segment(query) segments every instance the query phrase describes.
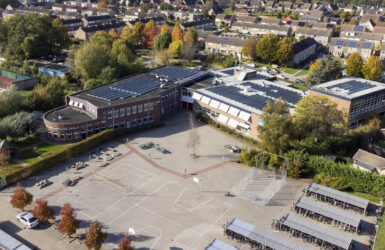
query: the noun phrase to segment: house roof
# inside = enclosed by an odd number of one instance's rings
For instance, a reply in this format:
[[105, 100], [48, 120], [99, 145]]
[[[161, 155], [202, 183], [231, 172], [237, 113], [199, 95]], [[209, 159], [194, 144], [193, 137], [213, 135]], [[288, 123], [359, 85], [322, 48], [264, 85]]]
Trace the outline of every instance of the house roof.
[[236, 19], [239, 22], [244, 22], [255, 23], [257, 21], [257, 17], [255, 16], [237, 16]]
[[226, 37], [222, 37], [213, 35], [209, 35], [206, 40], [206, 42], [211, 43], [223, 44], [232, 45], [240, 47], [242, 47], [245, 41], [245, 40], [238, 38]]
[[344, 38], [340, 37], [342, 38], [332, 38], [330, 43], [330, 47], [337, 46], [354, 48], [361, 49], [374, 49], [375, 45], [374, 42], [365, 40], [363, 41], [355, 39]]
[[101, 15], [99, 16], [85, 16], [84, 19], [88, 21], [98, 21], [102, 20], [111, 19], [111, 16], [107, 15]]
[[381, 15], [377, 14], [364, 14], [362, 18], [361, 19], [360, 24], [367, 22], [365, 21], [370, 21], [370, 20], [375, 22], [380, 21], [380, 19]]
[[335, 25], [330, 23], [322, 22], [316, 22], [312, 24], [312, 28], [323, 29], [334, 29]]
[[358, 39], [364, 41], [368, 40], [371, 41], [381, 42], [383, 37], [383, 34], [371, 32], [356, 32], [355, 31], [354, 36], [352, 36], [345, 34], [341, 34], [341, 38], [348, 39]]
[[262, 24], [272, 25], [276, 25], [277, 26], [281, 24], [281, 20], [280, 19], [267, 17], [262, 16], [262, 17], [259, 18], [262, 20], [258, 21]]
[[385, 168], [385, 158], [381, 157], [377, 155], [361, 149], [358, 149], [358, 150], [353, 157], [353, 160], [355, 160], [357, 165], [361, 166], [370, 170], [373, 170], [374, 168], [381, 171], [381, 170]]
[[299, 53], [304, 50], [318, 43], [312, 38], [308, 37], [308, 38], [302, 40], [294, 44], [293, 49], [295, 54]]
[[12, 148], [11, 144], [5, 139], [1, 141], [0, 144], [0, 149], [8, 150]]
[[296, 32], [297, 35], [301, 34], [302, 35], [309, 35], [318, 36], [329, 37], [331, 35], [332, 31], [330, 30], [315, 29], [309, 28], [303, 28], [301, 27], [297, 29]]
[[217, 14], [215, 18], [217, 19], [224, 20], [231, 20], [233, 17], [233, 15], [221, 14]]
[[290, 27], [288, 26], [273, 26], [256, 23], [245, 23], [235, 22], [232, 26], [233, 28], [238, 27], [243, 27], [259, 29], [272, 30], [287, 32], [289, 31]]
[[119, 28], [126, 26], [126, 23], [122, 22], [118, 22], [118, 23], [107, 24], [105, 25], [101, 25], [86, 27], [82, 27], [78, 28], [81, 29], [85, 32], [87, 33], [90, 32], [96, 32], [102, 30], [104, 30], [103, 31], [112, 29]]

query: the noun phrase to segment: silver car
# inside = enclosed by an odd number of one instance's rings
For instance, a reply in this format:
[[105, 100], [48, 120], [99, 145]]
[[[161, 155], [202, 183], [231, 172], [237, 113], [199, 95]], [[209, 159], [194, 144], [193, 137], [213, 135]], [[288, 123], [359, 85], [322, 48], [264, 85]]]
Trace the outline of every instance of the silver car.
[[30, 229], [35, 227], [39, 225], [39, 222], [37, 218], [35, 218], [33, 214], [29, 212], [23, 212], [19, 214], [18, 214], [16, 218], [20, 222]]

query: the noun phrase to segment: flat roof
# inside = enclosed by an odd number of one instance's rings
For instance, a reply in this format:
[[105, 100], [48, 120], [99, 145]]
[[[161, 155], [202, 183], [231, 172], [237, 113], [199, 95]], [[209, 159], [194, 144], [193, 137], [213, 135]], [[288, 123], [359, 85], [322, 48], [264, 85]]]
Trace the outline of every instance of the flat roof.
[[74, 107], [70, 106], [65, 106], [46, 112], [43, 118], [51, 122], [63, 124], [72, 124], [81, 123], [89, 121], [93, 121], [97, 118], [93, 116], [88, 112], [79, 108]]
[[0, 229], [0, 248], [16, 250], [30, 250], [32, 249], [28, 247], [10, 235]]
[[331, 81], [321, 84], [310, 87], [309, 89], [329, 95], [335, 96], [346, 100], [350, 100], [361, 97], [380, 91], [385, 91], [385, 84], [375, 81], [368, 80], [360, 78], [353, 77], [350, 77]]
[[211, 244], [204, 249], [207, 250], [238, 250], [238, 248], [236, 248], [222, 241], [215, 239], [210, 243]]
[[289, 107], [293, 109], [298, 101], [303, 98], [304, 94], [303, 92], [295, 89], [277, 84], [267, 80], [246, 80], [242, 82], [238, 82], [229, 83], [224, 80], [225, 84], [211, 87], [204, 89], [198, 89], [196, 92], [204, 96], [214, 99], [219, 102], [224, 103], [230, 106], [236, 107], [242, 110], [258, 114], [261, 114], [263, 109], [266, 105], [266, 101], [274, 101], [280, 97], [288, 103]]
[[317, 238], [344, 249], [349, 249], [352, 242], [352, 238], [346, 235], [341, 233], [319, 225], [311, 222], [302, 218], [289, 214], [283, 219], [282, 224], [286, 226], [307, 234]]
[[344, 210], [324, 204], [325, 203], [318, 202], [304, 197], [300, 197], [296, 203], [295, 206], [324, 216], [334, 220], [342, 222], [342, 223], [350, 225], [357, 228], [361, 222], [361, 218], [358, 216], [354, 214], [347, 212]]
[[363, 198], [339, 191], [332, 188], [321, 185], [318, 184], [313, 182], [308, 186], [307, 190], [311, 191], [311, 192], [323, 195], [327, 197], [335, 199], [360, 208], [365, 209], [368, 207], [369, 201]]
[[308, 248], [277, 235], [256, 227], [253, 225], [247, 223], [236, 218], [225, 228], [238, 234], [242, 235], [247, 238], [253, 240], [257, 242], [273, 249], [280, 250], [304, 250]]
[[76, 97], [87, 101], [98, 107], [106, 107], [148, 99], [157, 96], [171, 88], [191, 82], [201, 78], [208, 74], [204, 72], [187, 69], [171, 66], [165, 66], [147, 72], [142, 74], [139, 74], [118, 80], [108, 84], [88, 90], [77, 93], [69, 96]]

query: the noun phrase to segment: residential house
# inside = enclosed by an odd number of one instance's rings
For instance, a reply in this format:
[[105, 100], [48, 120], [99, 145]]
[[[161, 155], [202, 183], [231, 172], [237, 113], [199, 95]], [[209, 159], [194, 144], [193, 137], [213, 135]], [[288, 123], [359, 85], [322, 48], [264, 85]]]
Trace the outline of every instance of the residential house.
[[258, 23], [265, 25], [269, 25], [276, 26], [282, 25], [282, 23], [281, 19], [276, 18], [272, 18], [263, 16], [258, 18]]
[[310, 26], [314, 29], [331, 30], [333, 31], [335, 27], [335, 25], [331, 23], [323, 22], [313, 22], [315, 23], [311, 23]]
[[220, 27], [224, 25], [231, 26], [235, 20], [235, 16], [234, 15], [218, 14], [215, 18], [215, 25], [218, 27]]
[[127, 22], [127, 25], [130, 27], [134, 26], [136, 22], [143, 22], [141, 23], [145, 24], [152, 20], [154, 21], [156, 25], [163, 25], [166, 21], [166, 19], [165, 18], [161, 16], [156, 16], [158, 17], [153, 17], [149, 18], [141, 19], [136, 20]]
[[274, 1], [268, 0], [270, 1], [263, 2], [263, 7], [266, 12], [272, 12], [275, 4], [275, 1]]
[[288, 26], [274, 26], [266, 25], [258, 23], [243, 23], [235, 22], [230, 29], [230, 30], [245, 34], [250, 34], [256, 36], [262, 36], [268, 34], [274, 34], [283, 37], [290, 36], [291, 34], [291, 28]]
[[64, 4], [54, 3], [51, 8], [53, 11], [66, 11], [66, 5]]
[[354, 14], [356, 12], [357, 8], [355, 5], [351, 4], [338, 3], [337, 6], [338, 6], [338, 10], [340, 11], [352, 13]]
[[385, 158], [379, 156], [375, 154], [369, 152], [362, 149], [358, 149], [358, 151], [354, 154], [353, 158], [354, 162], [353, 161], [353, 166], [358, 169], [369, 172], [373, 172], [381, 174], [381, 175], [385, 175]]
[[251, 6], [251, 1], [249, 0], [236, 0], [235, 2], [235, 6], [237, 9], [242, 8], [247, 8]]
[[301, 27], [308, 27], [308, 23], [300, 20], [294, 20], [292, 21], [287, 21], [286, 24], [287, 26], [291, 27], [292, 31], [292, 32], [296, 32], [297, 29]]
[[67, 28], [69, 32], [73, 32], [81, 27], [83, 27], [83, 23], [82, 19], [63, 19], [65, 20], [61, 20], [61, 22], [63, 25], [63, 26]]
[[308, 37], [314, 38], [317, 42], [325, 46], [327, 46], [330, 41], [333, 32], [330, 30], [315, 29], [309, 28], [297, 28], [295, 35], [296, 39], [300, 40], [300, 39], [303, 35], [305, 38]]
[[203, 29], [209, 29], [214, 27], [214, 23], [213, 23], [212, 19], [206, 18], [208, 19], [204, 19], [197, 21], [181, 23], [180, 27], [181, 25], [182, 30], [187, 30], [188, 28]]
[[301, 20], [311, 22], [318, 22], [323, 20], [323, 18], [325, 15], [323, 11], [313, 10], [311, 11], [306, 12], [302, 12], [300, 13], [301, 17]]
[[100, 16], [86, 16], [82, 18], [83, 23], [84, 27], [86, 27], [91, 26], [104, 24], [113, 22], [114, 20], [111, 16], [107, 15], [104, 15]]
[[85, 27], [81, 27], [77, 30], [76, 30], [74, 35], [76, 39], [81, 40], [88, 40], [88, 38], [94, 34], [99, 31], [109, 32], [112, 28], [113, 29], [115, 30], [117, 34], [121, 33], [122, 29], [126, 26], [126, 23], [122, 22], [117, 22], [119, 23], [114, 23], [103, 25], [98, 25]]
[[370, 32], [352, 32], [348, 33], [341, 33], [340, 37], [346, 39], [361, 41], [367, 41], [372, 42], [376, 45], [382, 42], [383, 38], [383, 34]]
[[236, 20], [237, 22], [246, 23], [256, 23], [257, 21], [257, 17], [255, 16], [236, 16]]
[[332, 38], [330, 44], [329, 48], [330, 54], [334, 55], [335, 56], [345, 57], [346, 58], [350, 56], [350, 54], [355, 52], [359, 54], [360, 54], [363, 59], [368, 59], [370, 55], [372, 55], [373, 51], [375, 47], [375, 43], [374, 42], [366, 41], [359, 41], [352, 39], [336, 38]]
[[239, 38], [223, 37], [213, 35], [209, 35], [206, 39], [205, 46], [205, 50], [211, 53], [231, 54], [239, 59], [242, 58], [242, 47], [245, 40]]
[[236, 10], [236, 16], [249, 16], [250, 14], [248, 10], [246, 9], [238, 9], [240, 10]]
[[370, 30], [368, 31], [373, 31], [375, 26], [376, 22], [380, 22], [381, 20], [381, 15], [379, 14], [364, 14], [361, 19], [359, 23], [361, 25], [365, 27], [365, 29]]
[[294, 54], [293, 57], [293, 63], [295, 64], [299, 64], [315, 55], [317, 50], [317, 42], [312, 38], [309, 37], [307, 38], [295, 43], [293, 47]]

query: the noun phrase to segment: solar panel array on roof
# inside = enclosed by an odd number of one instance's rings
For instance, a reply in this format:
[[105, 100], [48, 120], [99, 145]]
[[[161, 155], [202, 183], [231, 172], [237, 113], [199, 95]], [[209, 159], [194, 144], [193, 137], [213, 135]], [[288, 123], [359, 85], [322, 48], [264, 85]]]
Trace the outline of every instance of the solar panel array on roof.
[[364, 27], [365, 26], [355, 25], [354, 27], [354, 31], [363, 31]]
[[311, 192], [319, 194], [347, 203], [363, 209], [366, 209], [369, 203], [369, 201], [363, 198], [359, 197], [343, 192], [334, 189], [321, 185], [315, 183], [311, 183], [307, 189]]
[[374, 85], [369, 83], [356, 80], [349, 80], [351, 81], [346, 81], [341, 83], [328, 86], [327, 89], [331, 90], [334, 88], [342, 89], [348, 92], [346, 94], [350, 95], [361, 91], [369, 89], [375, 87]]
[[314, 201], [313, 200], [302, 197], [300, 197], [294, 206], [305, 209], [312, 212], [322, 215], [329, 218], [357, 228], [359, 226], [361, 219], [360, 217], [354, 214], [345, 211], [341, 209], [326, 205], [320, 202]]
[[280, 250], [291, 250], [289, 249], [298, 250], [304, 250], [308, 248], [286, 239], [277, 235], [256, 227], [252, 225], [242, 221], [238, 219], [234, 219], [227, 227], [226, 229], [236, 233], [242, 235], [247, 238], [257, 242], [273, 249]]
[[133, 96], [139, 96], [154, 90], [160, 86], [160, 82], [148, 77], [136, 77], [138, 78], [131, 79], [125, 82], [112, 86], [94, 91], [88, 94], [89, 95], [107, 101], [111, 101], [119, 99], [124, 99]]
[[351, 41], [347, 44], [351, 47], [356, 47], [357, 43], [358, 42], [353, 42]]
[[343, 40], [337, 40], [336, 43], [337, 46], [342, 46], [344, 42]]
[[363, 48], [365, 49], [369, 49], [371, 46], [371, 44], [369, 43], [363, 43]]
[[288, 214], [281, 223], [288, 227], [312, 236], [334, 245], [343, 249], [349, 249], [352, 242], [352, 238], [336, 231], [333, 231], [327, 228], [313, 223], [307, 220]]
[[197, 73], [196, 71], [181, 68], [168, 66], [159, 69], [152, 72], [153, 75], [166, 78], [169, 81], [175, 82], [176, 80], [186, 78], [191, 76]]
[[215, 239], [210, 243], [210, 245], [204, 249], [207, 250], [236, 250], [238, 249], [234, 247], [219, 240]]
[[[249, 82], [245, 82], [238, 86], [230, 85], [221, 85], [205, 89], [205, 91], [211, 92], [218, 95], [251, 107], [261, 110], [266, 106], [266, 102], [281, 97], [285, 100], [290, 104], [295, 105], [302, 97], [300, 93], [283, 88], [278, 87], [274, 85], [265, 84], [265, 86]], [[241, 87], [248, 87], [248, 94], [245, 94]]]

